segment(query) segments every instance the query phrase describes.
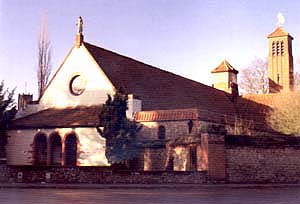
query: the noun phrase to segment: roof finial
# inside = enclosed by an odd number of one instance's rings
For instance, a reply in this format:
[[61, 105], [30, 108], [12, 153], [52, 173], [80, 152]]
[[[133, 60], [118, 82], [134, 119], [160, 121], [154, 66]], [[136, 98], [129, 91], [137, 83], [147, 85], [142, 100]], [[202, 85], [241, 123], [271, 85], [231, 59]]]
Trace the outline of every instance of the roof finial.
[[281, 12], [280, 11], [277, 15], [277, 25], [278, 27], [282, 27], [285, 21], [285, 18]]
[[75, 44], [78, 49], [81, 45], [82, 45], [84, 37], [83, 36], [83, 21], [81, 16], [80, 15], [77, 21], [77, 25], [76, 23], [77, 27], [76, 39]]
[[82, 34], [83, 30], [83, 21], [81, 16], [80, 15], [77, 21], [77, 25], [76, 23], [77, 27], [77, 34]]

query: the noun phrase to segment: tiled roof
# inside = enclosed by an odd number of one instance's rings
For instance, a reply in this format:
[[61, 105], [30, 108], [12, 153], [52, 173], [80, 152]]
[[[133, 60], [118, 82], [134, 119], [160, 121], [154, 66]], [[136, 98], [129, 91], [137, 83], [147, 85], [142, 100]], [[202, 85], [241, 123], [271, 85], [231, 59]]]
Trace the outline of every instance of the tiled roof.
[[248, 99], [260, 104], [271, 107], [271, 108], [276, 107], [282, 104], [286, 103], [287, 100], [292, 100], [296, 98], [300, 98], [300, 91], [291, 91], [293, 92], [285, 91], [287, 92], [282, 91], [284, 92], [265, 94], [253, 94], [245, 95], [244, 98]]
[[234, 113], [234, 107], [227, 93], [221, 91], [200, 83], [177, 75], [135, 60], [87, 43], [83, 44], [88, 50], [115, 87], [118, 88], [122, 87], [127, 94], [132, 94], [138, 96], [142, 101], [142, 111], [161, 110], [188, 109], [197, 109], [209, 111], [214, 111], [224, 115], [228, 114], [229, 115]]
[[233, 124], [234, 122], [234, 113], [226, 115], [223, 114], [215, 111], [211, 111], [195, 109], [176, 109], [174, 110], [165, 110], [145, 111], [137, 112], [134, 117], [134, 119], [138, 122], [159, 121], [170, 121], [187, 120], [191, 119], [194, 120], [198, 120], [217, 123], [222, 123]]
[[134, 117], [134, 118], [137, 122], [150, 121], [159, 121], [178, 120], [199, 119], [199, 111], [196, 109], [179, 109], [177, 110], [167, 110], [147, 111], [142, 111], [137, 113]]
[[227, 60], [223, 60], [216, 68], [211, 71], [211, 73], [227, 72], [232, 72], [236, 74], [239, 72], [231, 65], [229, 63]]
[[279, 26], [281, 27], [277, 27], [273, 32], [268, 35], [268, 38], [277, 37], [286, 36], [290, 36], [293, 40], [293, 37], [289, 35], [289, 33], [284, 30], [283, 27]]
[[47, 128], [70, 127], [88, 127], [92, 126], [95, 127], [98, 123], [98, 114], [101, 106], [91, 106], [89, 107], [81, 107], [61, 109], [47, 109], [19, 119], [14, 120], [9, 128], [15, 129], [14, 128]]

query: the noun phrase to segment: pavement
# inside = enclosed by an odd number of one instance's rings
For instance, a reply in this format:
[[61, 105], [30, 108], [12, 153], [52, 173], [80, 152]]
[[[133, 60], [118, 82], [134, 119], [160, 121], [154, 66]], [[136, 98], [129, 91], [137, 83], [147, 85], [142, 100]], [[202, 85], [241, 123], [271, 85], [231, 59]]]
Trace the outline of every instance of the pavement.
[[46, 183], [0, 183], [0, 189], [7, 188], [24, 188], [39, 189], [43, 188], [64, 189], [129, 189], [127, 188], [135, 189], [139, 188], [140, 189], [146, 189], [169, 188], [177, 188], [175, 189], [184, 188], [197, 188], [201, 189], [206, 188], [204, 189], [211, 188], [275, 188], [300, 187], [300, 184], [281, 184], [277, 183], [265, 184], [92, 184], [84, 183], [80, 184], [76, 183], [72, 184], [62, 184]]

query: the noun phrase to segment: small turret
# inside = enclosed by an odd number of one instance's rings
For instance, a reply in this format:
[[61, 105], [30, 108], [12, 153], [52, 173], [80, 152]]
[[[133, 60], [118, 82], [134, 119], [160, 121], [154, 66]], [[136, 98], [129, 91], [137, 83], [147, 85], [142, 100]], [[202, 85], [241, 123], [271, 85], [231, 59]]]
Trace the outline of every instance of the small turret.
[[219, 66], [218, 66], [210, 72], [213, 74], [213, 87], [217, 89], [222, 90], [236, 96], [238, 96], [238, 92], [237, 77], [238, 71], [225, 60], [223, 60], [220, 64]]

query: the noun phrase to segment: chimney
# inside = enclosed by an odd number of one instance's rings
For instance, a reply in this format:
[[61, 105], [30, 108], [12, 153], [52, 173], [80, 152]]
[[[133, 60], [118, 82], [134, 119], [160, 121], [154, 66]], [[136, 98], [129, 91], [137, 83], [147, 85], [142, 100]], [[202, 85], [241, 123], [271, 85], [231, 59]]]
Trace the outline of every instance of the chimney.
[[142, 100], [138, 97], [132, 94], [128, 94], [128, 105], [127, 103], [128, 108], [126, 112], [127, 119], [128, 118], [132, 120], [133, 119], [135, 114], [140, 111], [142, 110]]
[[33, 100], [33, 95], [31, 94], [19, 94], [18, 97], [18, 110], [25, 110], [28, 104], [30, 104]]

